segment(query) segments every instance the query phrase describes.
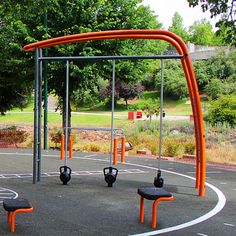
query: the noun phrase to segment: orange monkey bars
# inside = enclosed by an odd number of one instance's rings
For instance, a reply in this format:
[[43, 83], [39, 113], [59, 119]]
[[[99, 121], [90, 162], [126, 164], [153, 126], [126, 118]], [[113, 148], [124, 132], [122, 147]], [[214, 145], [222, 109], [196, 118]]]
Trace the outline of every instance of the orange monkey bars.
[[185, 75], [187, 83], [191, 103], [194, 122], [194, 126], [196, 149], [196, 186], [199, 190], [199, 196], [204, 196], [205, 194], [206, 163], [205, 150], [205, 145], [204, 126], [199, 94], [196, 79], [191, 61], [188, 52], [187, 48], [184, 42], [180, 37], [173, 33], [165, 30], [116, 30], [112, 31], [106, 31], [77, 34], [59, 37], [45, 40], [27, 45], [24, 48], [25, 51], [36, 51], [37, 55], [37, 49], [41, 49], [64, 44], [73, 43], [78, 43], [82, 42], [98, 40], [123, 39], [142, 39], [163, 40], [173, 45], [177, 51], [179, 55], [184, 56], [181, 60], [182, 65]]

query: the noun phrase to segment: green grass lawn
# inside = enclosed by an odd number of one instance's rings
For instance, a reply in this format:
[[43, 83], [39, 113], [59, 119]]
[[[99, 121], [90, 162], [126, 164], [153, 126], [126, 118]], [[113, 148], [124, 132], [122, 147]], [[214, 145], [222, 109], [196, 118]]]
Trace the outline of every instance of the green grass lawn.
[[[72, 126], [78, 126], [105, 127], [109, 127], [111, 124], [111, 116], [102, 116], [86, 114], [72, 114]], [[17, 112], [15, 113], [9, 113], [3, 116], [0, 116], [0, 125], [3, 126], [33, 126], [34, 115], [33, 113]], [[62, 118], [60, 114], [58, 113], [49, 113], [48, 116], [48, 120], [49, 126], [59, 126], [59, 128], [62, 124]], [[115, 125], [118, 123], [122, 123], [126, 121], [126, 117], [115, 117], [114, 122], [115, 120]]]
[[[86, 114], [72, 114], [72, 126], [86, 126], [105, 127], [109, 127], [111, 124], [111, 111], [107, 108], [101, 103], [100, 103], [92, 109], [85, 108], [81, 107], [79, 110], [80, 112], [93, 113], [105, 114], [108, 116], [102, 116]], [[34, 105], [33, 100], [26, 108], [22, 110], [18, 109], [14, 109], [10, 112], [3, 116], [0, 116], [0, 126], [33, 126], [33, 109]], [[188, 99], [178, 100], [178, 101], [165, 98], [164, 101], [164, 108], [166, 115], [188, 115], [192, 114], [191, 105], [187, 103]], [[48, 120], [49, 126], [58, 126], [60, 127], [62, 123], [62, 119], [60, 113], [49, 113]], [[143, 93], [143, 94], [141, 99], [135, 99], [128, 102], [131, 107], [133, 103], [137, 105], [142, 103], [144, 99], [152, 98], [156, 98], [159, 96], [157, 92], [151, 92], [147, 91]], [[115, 115], [127, 115], [128, 111], [124, 101], [120, 100], [117, 105], [115, 109]], [[115, 118], [115, 125], [122, 126], [123, 123], [128, 121], [126, 116], [122, 116], [124, 117]]]

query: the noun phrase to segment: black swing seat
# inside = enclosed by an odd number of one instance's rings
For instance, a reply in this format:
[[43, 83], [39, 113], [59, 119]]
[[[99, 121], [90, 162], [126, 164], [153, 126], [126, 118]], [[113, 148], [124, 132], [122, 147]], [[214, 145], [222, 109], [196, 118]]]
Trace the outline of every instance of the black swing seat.
[[171, 198], [172, 196], [173, 195], [162, 188], [152, 187], [140, 187], [142, 188], [138, 188], [138, 194], [142, 197], [148, 200], [157, 200], [159, 198]]

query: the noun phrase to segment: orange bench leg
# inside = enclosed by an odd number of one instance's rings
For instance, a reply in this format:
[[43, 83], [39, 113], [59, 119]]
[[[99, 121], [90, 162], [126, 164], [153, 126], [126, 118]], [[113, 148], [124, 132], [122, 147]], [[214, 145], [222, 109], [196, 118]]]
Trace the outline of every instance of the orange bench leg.
[[167, 197], [160, 198], [154, 201], [152, 208], [152, 228], [155, 229], [157, 224], [157, 207], [159, 202], [164, 201], [170, 201], [174, 200], [174, 197], [173, 196], [171, 197], [165, 198]]
[[144, 199], [142, 196], [140, 199], [140, 222], [143, 223], [144, 221]]
[[7, 221], [11, 224], [10, 227], [11, 232], [14, 233], [15, 231], [15, 218], [17, 213], [24, 212], [24, 213], [31, 212], [33, 211], [33, 207], [29, 208], [23, 209], [18, 209], [11, 213], [9, 210], [8, 213]]
[[[152, 208], [152, 228], [155, 229], [157, 225], [157, 207], [159, 202], [164, 201], [170, 201], [174, 200], [174, 199], [173, 195], [172, 197], [167, 197], [169, 198], [165, 197], [159, 198], [158, 199], [154, 201]], [[141, 223], [145, 222], [144, 221], [144, 199], [142, 196], [140, 199], [140, 216], [139, 218]]]

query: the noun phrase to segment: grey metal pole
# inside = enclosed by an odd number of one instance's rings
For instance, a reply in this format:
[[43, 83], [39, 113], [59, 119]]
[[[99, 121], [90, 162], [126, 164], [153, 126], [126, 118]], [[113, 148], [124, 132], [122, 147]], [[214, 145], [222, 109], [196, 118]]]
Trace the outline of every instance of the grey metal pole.
[[65, 134], [65, 150], [64, 148], [65, 152], [65, 167], [67, 164], [67, 156], [68, 140], [68, 112], [69, 108], [68, 110], [69, 102], [69, 62], [67, 59], [66, 64], [66, 117]]
[[[43, 79], [42, 70], [42, 61], [40, 61], [39, 64], [39, 72], [38, 89], [38, 125], [38, 151], [37, 168], [37, 181], [40, 182], [41, 176], [41, 158], [42, 140], [42, 77]], [[41, 58], [42, 56], [42, 49], [39, 49], [39, 54]]]
[[[44, 149], [47, 150], [48, 148], [48, 78], [47, 73], [48, 65], [48, 61], [45, 61], [44, 64]], [[48, 32], [48, 23], [47, 25], [48, 18], [47, 9], [46, 9], [44, 21], [45, 31], [46, 35]], [[45, 57], [49, 56], [48, 55], [48, 48], [46, 48], [45, 51]]]
[[158, 165], [158, 169], [160, 169], [160, 163], [162, 152], [162, 130], [163, 122], [162, 124], [163, 116], [163, 97], [164, 81], [164, 61], [165, 60], [161, 59], [161, 82], [160, 99], [160, 117], [159, 134], [159, 152]]
[[35, 71], [34, 96], [34, 137], [33, 156], [33, 184], [37, 183], [36, 182], [37, 168], [38, 150], [38, 89], [39, 71], [39, 59], [38, 61], [39, 55], [39, 50], [38, 47], [35, 51]]
[[114, 133], [114, 105], [115, 89], [115, 60], [113, 60], [112, 63], [112, 105], [111, 122], [111, 133], [110, 150], [110, 166], [112, 166], [112, 157], [113, 149]]

